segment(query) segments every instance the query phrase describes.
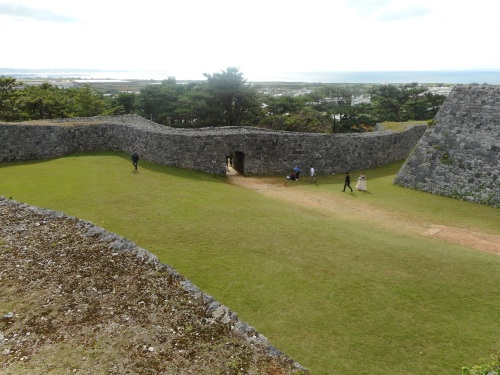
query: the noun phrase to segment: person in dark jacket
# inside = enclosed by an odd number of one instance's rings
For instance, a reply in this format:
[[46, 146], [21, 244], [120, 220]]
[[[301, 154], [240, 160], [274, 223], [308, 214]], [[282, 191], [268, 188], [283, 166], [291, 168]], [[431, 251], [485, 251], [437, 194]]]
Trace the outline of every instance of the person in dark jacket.
[[353, 191], [353, 190], [350, 185], [350, 177], [349, 172], [346, 172], [345, 177], [344, 187], [343, 192], [345, 192], [346, 187], [350, 187], [348, 188], [350, 189], [352, 193]]
[[137, 152], [138, 151], [134, 151], [131, 156], [132, 161], [133, 165], [135, 168], [135, 170], [137, 170], [139, 158], [139, 156]]

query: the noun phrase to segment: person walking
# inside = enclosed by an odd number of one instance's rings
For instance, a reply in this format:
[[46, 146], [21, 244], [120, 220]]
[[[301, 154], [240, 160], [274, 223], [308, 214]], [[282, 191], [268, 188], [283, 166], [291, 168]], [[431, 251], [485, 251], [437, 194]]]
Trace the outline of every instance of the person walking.
[[136, 150], [135, 152], [135, 149], [131, 156], [131, 158], [133, 165], [135, 169], [136, 171], [138, 167], [139, 156]]
[[358, 181], [356, 185], [356, 189], [359, 191], [366, 191], [366, 176], [364, 171], [362, 171], [359, 176]]
[[315, 174], [315, 170], [313, 166], [311, 164], [310, 169], [310, 176], [311, 182], [312, 182], [316, 183]]
[[346, 172], [345, 176], [344, 187], [343, 192], [345, 192], [346, 187], [350, 187], [348, 188], [350, 189], [352, 193], [353, 191], [353, 190], [350, 185], [350, 177], [349, 172]]

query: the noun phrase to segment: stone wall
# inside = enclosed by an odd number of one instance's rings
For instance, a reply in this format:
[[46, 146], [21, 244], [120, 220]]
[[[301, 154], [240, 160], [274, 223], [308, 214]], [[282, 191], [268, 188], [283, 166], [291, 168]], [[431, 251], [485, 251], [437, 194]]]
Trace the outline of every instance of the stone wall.
[[436, 125], [428, 129], [395, 178], [396, 184], [437, 194], [492, 206], [500, 208], [500, 86], [458, 86], [453, 89], [435, 117]]
[[[196, 309], [202, 308], [206, 310], [208, 316], [191, 316], [191, 320], [201, 319], [216, 322], [230, 329], [236, 335], [248, 341], [257, 351], [262, 349], [270, 356], [276, 358], [282, 363], [293, 363], [293, 368], [306, 374], [310, 373], [304, 367], [293, 361], [271, 344], [266, 337], [259, 333], [254, 327], [239, 319], [238, 315], [213, 297], [203, 291], [168, 265], [161, 263], [155, 255], [125, 238], [110, 232], [87, 221], [72, 217], [60, 212], [20, 203], [0, 196], [0, 217], [4, 220], [2, 228], [9, 233], [23, 232], [20, 242], [17, 236], [5, 239], [7, 244], [12, 241], [16, 241], [16, 247], [24, 248], [26, 255], [26, 259], [21, 259], [21, 263], [28, 259], [36, 258], [29, 270], [38, 271], [42, 269], [46, 272], [46, 261], [50, 260], [47, 252], [57, 253], [57, 248], [52, 249], [45, 246], [36, 247], [36, 251], [32, 250], [30, 236], [46, 244], [55, 238], [60, 238], [70, 226], [76, 229], [66, 238], [64, 246], [64, 259], [56, 266], [67, 269], [68, 265], [80, 260], [71, 260], [78, 252], [90, 247], [104, 245], [109, 251], [92, 252], [93, 262], [109, 263], [109, 256], [113, 253], [113, 257], [125, 254], [135, 258], [145, 272], [152, 272], [158, 277], [164, 277], [166, 283], [170, 283], [168, 275], [194, 300], [201, 305], [192, 309], [182, 309], [184, 314], [193, 314]], [[98, 300], [98, 293], [108, 294], [104, 291], [113, 289], [113, 283], [118, 283], [124, 278], [120, 277], [97, 290], [92, 298], [79, 293], [75, 298], [77, 303], [81, 299], [88, 303], [87, 308], [93, 308], [92, 303]], [[96, 321], [104, 325], [109, 324], [106, 316], [97, 313]], [[88, 286], [88, 281], [81, 281], [93, 277], [93, 273], [86, 273], [80, 281]], [[75, 268], [73, 274], [65, 275], [67, 281], [81, 271]], [[114, 311], [119, 311], [124, 306], [118, 306], [115, 299]], [[152, 303], [147, 307], [153, 310], [159, 306]], [[5, 246], [13, 252], [8, 254], [16, 253], [13, 248]], [[85, 266], [92, 265], [92, 261], [88, 261]], [[49, 227], [53, 229], [33, 229], [38, 228]], [[78, 321], [83, 315], [78, 318], [74, 317], [74, 321]], [[54, 281], [48, 288], [54, 287]], [[168, 314], [161, 316], [168, 319]], [[123, 301], [125, 305], [131, 301]], [[123, 273], [128, 271], [122, 268]], [[158, 310], [158, 315], [163, 312]]]
[[226, 175], [226, 156], [234, 154], [236, 167], [245, 175], [285, 175], [295, 165], [307, 170], [313, 164], [318, 174], [327, 174], [373, 168], [406, 158], [425, 131], [426, 126], [413, 126], [402, 132], [378, 132], [358, 134], [319, 134], [269, 131], [263, 129], [243, 127], [230, 127], [191, 129], [177, 129], [157, 124], [136, 115], [121, 116], [55, 120], [24, 123], [0, 123], [0, 161], [49, 159], [79, 152], [106, 150], [120, 150], [130, 153], [135, 149], [139, 152], [141, 159], [164, 165], [197, 170], [219, 175]]

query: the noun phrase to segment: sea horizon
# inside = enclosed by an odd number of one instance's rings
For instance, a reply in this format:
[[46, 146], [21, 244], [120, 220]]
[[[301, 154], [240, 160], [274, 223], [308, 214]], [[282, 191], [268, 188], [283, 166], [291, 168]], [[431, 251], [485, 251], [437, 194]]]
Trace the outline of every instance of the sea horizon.
[[[243, 78], [250, 82], [293, 82], [316, 83], [363, 83], [382, 84], [399, 83], [458, 84], [481, 84], [500, 85], [500, 70], [490, 70], [446, 70], [424, 71], [335, 71], [260, 73], [247, 75], [242, 70]], [[192, 74], [177, 74], [166, 71], [144, 71], [73, 69], [58, 68], [50, 69], [22, 69], [0, 68], [0, 76], [10, 76], [17, 79], [74, 79], [94, 81], [99, 80], [146, 80], [161, 81], [173, 77], [179, 81], [196, 81], [205, 79], [201, 73], [198, 77]]]

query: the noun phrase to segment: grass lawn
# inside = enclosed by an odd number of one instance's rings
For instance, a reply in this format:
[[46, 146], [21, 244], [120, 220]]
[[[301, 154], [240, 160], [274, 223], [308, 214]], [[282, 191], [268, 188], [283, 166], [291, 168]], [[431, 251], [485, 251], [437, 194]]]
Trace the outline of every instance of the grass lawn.
[[[461, 366], [471, 366], [500, 348], [500, 257], [447, 243], [396, 227], [381, 226], [375, 221], [357, 222], [355, 217], [344, 218], [319, 212], [312, 208], [301, 208], [228, 183], [224, 178], [196, 172], [165, 167], [140, 161], [138, 173], [134, 171], [128, 155], [122, 153], [100, 152], [38, 162], [0, 163], [0, 195], [31, 204], [64, 212], [92, 222], [129, 239], [158, 256], [162, 262], [172, 266], [199, 287], [227, 306], [269, 339], [273, 345], [317, 374], [460, 374]], [[401, 163], [367, 171], [369, 193], [342, 194], [343, 176], [318, 176], [319, 184], [297, 183], [293, 188], [312, 193], [319, 191], [344, 204], [347, 200], [416, 220], [500, 234], [500, 210], [394, 186], [392, 182]], [[353, 181], [358, 174], [351, 173]]]

